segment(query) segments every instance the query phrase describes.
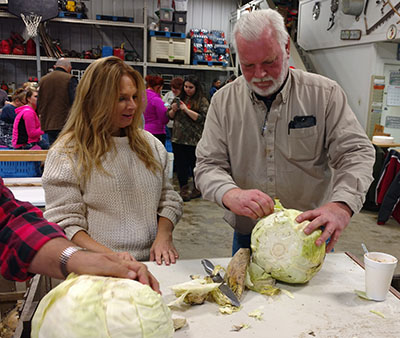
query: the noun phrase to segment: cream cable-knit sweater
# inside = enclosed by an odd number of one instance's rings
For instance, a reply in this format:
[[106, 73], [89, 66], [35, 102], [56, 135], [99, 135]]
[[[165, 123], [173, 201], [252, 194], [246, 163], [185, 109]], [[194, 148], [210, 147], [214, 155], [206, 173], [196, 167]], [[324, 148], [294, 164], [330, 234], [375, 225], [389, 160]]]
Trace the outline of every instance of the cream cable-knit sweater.
[[143, 130], [156, 158], [162, 164], [163, 174], [155, 175], [146, 168], [144, 164], [131, 149], [127, 137], [112, 137], [116, 145], [116, 150], [109, 152], [103, 162], [103, 166], [111, 176], [103, 173], [95, 169], [87, 183], [83, 184], [80, 178], [75, 175], [71, 162], [63, 150], [61, 143], [49, 150], [42, 179], [42, 183], [45, 191], [46, 207], [45, 216], [49, 221], [57, 223], [63, 228], [70, 240], [79, 231], [84, 230], [95, 240], [115, 251], [126, 251], [139, 260], [149, 260], [149, 250], [156, 236], [157, 230], [157, 216], [167, 217], [175, 226], [182, 214], [183, 203], [178, 193], [173, 188], [168, 178], [167, 153], [163, 145], [156, 138]]

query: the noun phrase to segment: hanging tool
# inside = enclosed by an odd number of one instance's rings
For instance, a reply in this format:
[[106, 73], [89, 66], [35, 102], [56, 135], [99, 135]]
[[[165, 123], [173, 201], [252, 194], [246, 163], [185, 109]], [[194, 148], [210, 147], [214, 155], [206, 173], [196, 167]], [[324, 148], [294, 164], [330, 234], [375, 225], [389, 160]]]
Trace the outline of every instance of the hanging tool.
[[380, 19], [373, 25], [369, 28], [368, 28], [366, 20], [366, 16], [365, 18], [366, 34], [368, 35], [376, 29], [381, 25], [395, 14], [400, 7], [400, 3], [394, 6], [390, 3], [390, 0], [386, 1], [388, 2], [385, 2], [382, 8], [382, 9], [388, 4], [390, 5], [391, 9]]
[[366, 16], [368, 6], [369, 2], [369, 0], [366, 0], [366, 2], [364, 8], [364, 16]]
[[320, 15], [320, 8], [321, 6], [319, 1], [315, 2], [315, 3], [313, 7], [312, 14], [313, 21], [314, 20], [318, 20], [318, 19]]
[[328, 31], [334, 26], [335, 22], [335, 15], [338, 10], [339, 6], [339, 0], [331, 0], [331, 6], [330, 4], [331, 14], [329, 20], [329, 24], [327, 30]]

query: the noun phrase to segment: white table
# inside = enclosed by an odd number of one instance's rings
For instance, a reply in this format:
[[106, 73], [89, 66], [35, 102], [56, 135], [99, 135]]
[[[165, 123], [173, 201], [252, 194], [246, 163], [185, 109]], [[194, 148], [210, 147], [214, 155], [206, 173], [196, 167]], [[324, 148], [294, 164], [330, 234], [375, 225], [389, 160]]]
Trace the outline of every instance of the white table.
[[[204, 337], [208, 338], [221, 337], [274, 337], [283, 338], [302, 337], [307, 338], [314, 337], [371, 337], [375, 338], [400, 337], [400, 302], [398, 293], [389, 293], [386, 301], [382, 302], [367, 301], [360, 298], [355, 294], [354, 290], [364, 290], [364, 269], [345, 253], [329, 253], [326, 258], [322, 269], [307, 285], [291, 285], [278, 283], [279, 286], [293, 293], [294, 300], [283, 293], [277, 296], [269, 297], [247, 290], [242, 297], [242, 310], [231, 315], [222, 315], [218, 310], [218, 305], [207, 301], [202, 305], [192, 306], [184, 311], [173, 311], [173, 317], [186, 317], [188, 325], [175, 333], [174, 337]], [[176, 298], [169, 287], [190, 280], [189, 275], [194, 274], [206, 275], [199, 259], [194, 260], [179, 260], [174, 266], [158, 266], [153, 262], [146, 263], [151, 271], [160, 282], [164, 298], [167, 303]], [[248, 316], [248, 313], [258, 309], [264, 313], [261, 321]], [[229, 258], [211, 258], [212, 262], [226, 267], [229, 262]], [[233, 325], [249, 324], [250, 328], [235, 332], [231, 332]], [[382, 312], [385, 318], [370, 312], [370, 310]]]
[[27, 201], [38, 207], [45, 207], [45, 196], [43, 187], [41, 185], [41, 177], [31, 177], [29, 178], [4, 178], [3, 180], [5, 184], [12, 192], [17, 200], [23, 201]]

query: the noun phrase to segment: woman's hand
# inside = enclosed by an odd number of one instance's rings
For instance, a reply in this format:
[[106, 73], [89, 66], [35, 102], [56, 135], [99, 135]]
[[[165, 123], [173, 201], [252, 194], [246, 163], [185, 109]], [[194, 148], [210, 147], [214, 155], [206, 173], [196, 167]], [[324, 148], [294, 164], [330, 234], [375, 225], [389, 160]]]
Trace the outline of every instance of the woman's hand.
[[150, 261], [156, 261], [158, 265], [161, 265], [164, 260], [165, 265], [175, 264], [177, 259], [180, 257], [174, 245], [172, 240], [172, 236], [168, 238], [164, 236], [159, 236], [157, 235], [156, 239], [153, 244], [150, 250]]
[[164, 217], [159, 217], [158, 224], [158, 229], [156, 238], [151, 247], [150, 252], [150, 261], [156, 261], [158, 265], [162, 265], [162, 261], [164, 261], [166, 265], [174, 264], [179, 257], [179, 255], [173, 243], [172, 234], [173, 229], [173, 225], [171, 221]]
[[177, 103], [175, 102], [173, 102], [170, 107], [173, 112], [176, 113], [179, 108]]
[[174, 101], [170, 106], [168, 110], [167, 109], [167, 114], [170, 119], [174, 119], [177, 111], [178, 111], [179, 107], [177, 103]]
[[186, 113], [187, 115], [189, 110], [186, 104], [182, 101], [180, 101], [180, 109]]

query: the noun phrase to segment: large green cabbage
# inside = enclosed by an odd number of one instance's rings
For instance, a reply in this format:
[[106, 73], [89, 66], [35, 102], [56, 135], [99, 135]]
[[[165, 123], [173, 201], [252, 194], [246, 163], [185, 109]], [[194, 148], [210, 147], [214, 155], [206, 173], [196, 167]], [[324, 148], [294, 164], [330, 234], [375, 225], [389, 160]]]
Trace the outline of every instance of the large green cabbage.
[[163, 301], [161, 296], [149, 287], [134, 280], [84, 275], [79, 276], [71, 274], [68, 279], [60, 284], [48, 293], [41, 301], [33, 318], [31, 336], [33, 338], [103, 338], [116, 337], [120, 338], [129, 337], [173, 337], [174, 329], [170, 311]]
[[[321, 230], [317, 230], [307, 236], [303, 231], [305, 227], [309, 224], [309, 221], [305, 221], [299, 224], [294, 219], [302, 212], [292, 209], [285, 209], [280, 206], [278, 210], [272, 214], [260, 220], [256, 225], [251, 235], [252, 263], [256, 264], [275, 279], [290, 283], [304, 283], [308, 281], [321, 269], [325, 255], [325, 243], [319, 247], [315, 244], [316, 239], [321, 235]], [[256, 276], [252, 282], [256, 282]]]

